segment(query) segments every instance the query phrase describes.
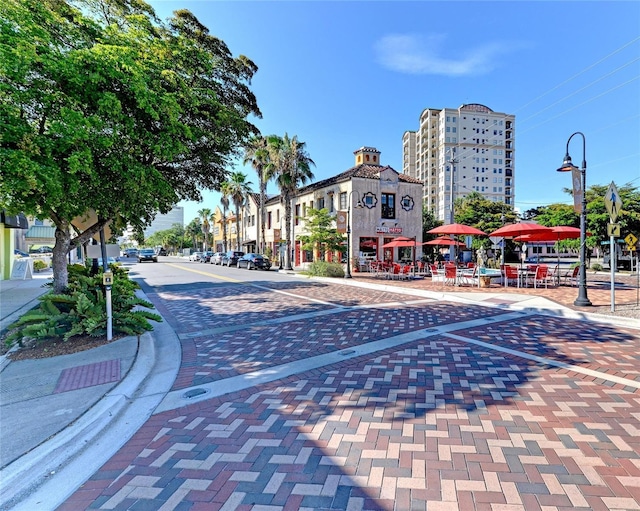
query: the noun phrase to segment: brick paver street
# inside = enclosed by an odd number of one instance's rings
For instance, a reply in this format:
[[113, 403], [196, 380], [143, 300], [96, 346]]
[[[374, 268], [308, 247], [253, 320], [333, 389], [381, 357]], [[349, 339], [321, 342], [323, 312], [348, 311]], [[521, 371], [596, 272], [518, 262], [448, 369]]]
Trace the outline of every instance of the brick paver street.
[[[169, 401], [99, 470], [58, 509], [63, 510], [93, 509], [132, 510], [430, 510], [546, 511], [567, 510], [640, 510], [640, 331], [611, 324], [453, 302], [309, 280], [293, 279], [286, 283], [253, 285], [228, 282], [185, 288], [157, 287], [148, 296], [180, 336], [183, 360]], [[226, 393], [227, 383], [242, 378], [242, 386]], [[199, 398], [189, 401], [190, 390]]]

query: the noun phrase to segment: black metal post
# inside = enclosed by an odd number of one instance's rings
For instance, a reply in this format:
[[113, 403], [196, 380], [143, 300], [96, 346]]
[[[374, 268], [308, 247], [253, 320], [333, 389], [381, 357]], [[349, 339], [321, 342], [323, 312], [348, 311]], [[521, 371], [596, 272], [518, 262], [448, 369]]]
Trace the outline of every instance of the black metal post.
[[[587, 212], [586, 189], [586, 140], [584, 134], [580, 132], [574, 132], [567, 141], [565, 158], [562, 167], [556, 170], [563, 172], [578, 170], [581, 175], [582, 199], [580, 217], [580, 264], [578, 297], [573, 304], [577, 306], [591, 306], [592, 304], [587, 295], [586, 241], [586, 218]], [[581, 169], [572, 164], [571, 158], [568, 151], [570, 142], [574, 135], [581, 135], [583, 143], [583, 156]]]
[[346, 279], [352, 278], [350, 264], [350, 242], [351, 244], [350, 235], [351, 234], [350, 225], [351, 203], [350, 205], [351, 198], [351, 194], [354, 192], [350, 192], [348, 198], [349, 200], [347, 214], [347, 228], [346, 232], [347, 236], [346, 265], [346, 271], [344, 277]]

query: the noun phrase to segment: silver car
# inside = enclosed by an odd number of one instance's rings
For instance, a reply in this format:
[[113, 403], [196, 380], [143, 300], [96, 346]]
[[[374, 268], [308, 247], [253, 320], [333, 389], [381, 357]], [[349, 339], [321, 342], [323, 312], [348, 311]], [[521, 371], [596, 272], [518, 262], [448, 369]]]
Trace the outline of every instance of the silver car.
[[222, 265], [222, 259], [225, 254], [222, 252], [215, 252], [211, 255], [210, 259], [210, 263], [216, 265]]

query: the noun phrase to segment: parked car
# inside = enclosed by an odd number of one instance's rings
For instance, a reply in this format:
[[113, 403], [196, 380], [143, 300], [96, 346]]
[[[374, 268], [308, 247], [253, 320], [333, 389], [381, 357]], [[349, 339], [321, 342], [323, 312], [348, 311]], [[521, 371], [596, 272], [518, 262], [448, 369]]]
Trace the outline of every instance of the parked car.
[[53, 252], [53, 248], [49, 246], [43, 246], [38, 248], [32, 249], [28, 252], [33, 253], [43, 254], [46, 253], [51, 253]]
[[249, 270], [254, 269], [258, 269], [269, 270], [271, 266], [270, 260], [266, 258], [261, 255], [253, 253], [248, 253], [238, 259], [237, 263], [237, 267], [240, 268], [246, 267]]
[[155, 249], [156, 255], [161, 256], [166, 256], [167, 254], [167, 252], [165, 248], [162, 247]]
[[132, 248], [128, 248], [127, 250], [126, 248], [123, 255], [127, 257], [127, 258], [132, 257], [137, 257], [138, 255], [138, 249]]
[[158, 262], [157, 256], [154, 250], [155, 249], [141, 249], [138, 253], [137, 258], [138, 262], [148, 261], [157, 262]]
[[30, 255], [29, 254], [17, 249], [14, 249], [14, 254], [15, 256], [24, 257], [30, 257]]
[[245, 254], [241, 251], [232, 250], [228, 250], [225, 254], [222, 259], [222, 265], [225, 265], [229, 267], [237, 265], [237, 260]]
[[201, 259], [203, 252], [196, 251], [191, 254], [188, 259], [189, 261], [193, 261], [197, 262]]
[[209, 263], [212, 255], [213, 255], [214, 252], [212, 251], [205, 251], [207, 252], [203, 252], [201, 258], [200, 257], [200, 262], [205, 263]]
[[216, 265], [221, 265], [222, 263], [223, 258], [225, 254], [222, 252], [214, 252], [210, 259], [209, 263]]
[[[109, 266], [113, 264], [115, 264], [119, 261], [116, 258], [112, 257], [107, 257], [107, 265]], [[98, 265], [101, 269], [103, 266], [103, 260], [102, 258], [98, 258], [97, 261], [98, 261]]]

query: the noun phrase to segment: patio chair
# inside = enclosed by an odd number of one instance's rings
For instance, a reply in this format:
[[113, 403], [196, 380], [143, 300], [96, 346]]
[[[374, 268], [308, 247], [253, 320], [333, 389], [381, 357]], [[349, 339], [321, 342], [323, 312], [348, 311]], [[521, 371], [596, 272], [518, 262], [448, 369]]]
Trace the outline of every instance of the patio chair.
[[[551, 276], [548, 269], [548, 266], [544, 265], [539, 265], [536, 269], [535, 273], [534, 282], [534, 288], [537, 288], [540, 283], [541, 286], [543, 283], [546, 289], [548, 286], [549, 279]], [[552, 283], [553, 285], [553, 280]]]
[[443, 285], [457, 285], [457, 266], [450, 264], [445, 265]]
[[514, 282], [517, 287], [518, 285], [519, 277], [518, 270], [516, 267], [508, 265], [503, 265], [502, 271], [503, 277], [508, 288], [509, 282], [510, 281]]
[[402, 267], [401, 272], [401, 278], [404, 280], [409, 280], [413, 278], [414, 272], [414, 267], [411, 265], [407, 264]]
[[463, 270], [459, 273], [458, 280], [458, 284], [463, 285], [478, 285], [478, 267], [474, 265], [473, 267], [469, 267], [465, 270]]
[[393, 280], [398, 279], [399, 281], [402, 277], [402, 270], [400, 265], [396, 263], [394, 263], [391, 268], [389, 272], [389, 277]]
[[564, 284], [567, 285], [577, 286], [578, 284], [578, 278], [580, 270], [580, 266], [575, 266], [572, 270], [565, 273], [564, 276]]

